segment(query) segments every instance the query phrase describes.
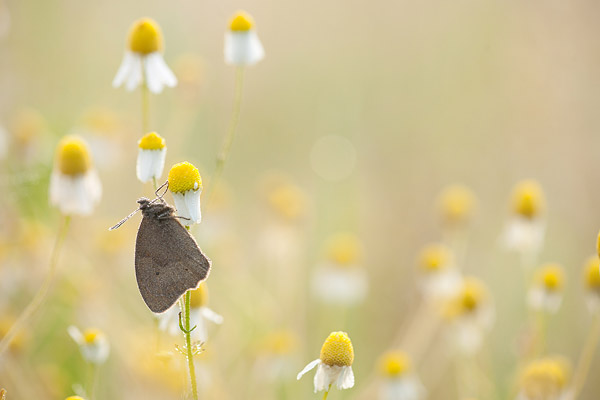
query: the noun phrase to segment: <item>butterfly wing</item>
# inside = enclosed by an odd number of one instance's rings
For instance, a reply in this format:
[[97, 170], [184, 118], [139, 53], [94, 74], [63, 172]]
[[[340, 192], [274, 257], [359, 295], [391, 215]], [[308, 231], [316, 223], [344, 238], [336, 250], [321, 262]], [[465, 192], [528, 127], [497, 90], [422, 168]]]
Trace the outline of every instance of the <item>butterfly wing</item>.
[[135, 267], [137, 283], [143, 299], [152, 312], [161, 313], [170, 308], [187, 290], [197, 288], [200, 282], [208, 277], [210, 269], [210, 261], [202, 252], [194, 239], [186, 229], [174, 218], [159, 219], [151, 215], [143, 217], [138, 231], [136, 243], [135, 258]]

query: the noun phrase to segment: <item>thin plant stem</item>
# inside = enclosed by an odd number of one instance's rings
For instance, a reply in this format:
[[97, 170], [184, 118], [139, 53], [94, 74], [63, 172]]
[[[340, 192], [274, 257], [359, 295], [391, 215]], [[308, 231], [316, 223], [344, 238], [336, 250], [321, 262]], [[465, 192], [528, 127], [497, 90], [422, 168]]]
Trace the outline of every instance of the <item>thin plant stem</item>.
[[573, 393], [572, 400], [576, 399], [580, 393], [584, 385], [595, 353], [600, 339], [600, 313], [596, 311], [594, 315], [593, 322], [583, 347], [581, 353], [574, 375], [573, 384]]
[[61, 248], [67, 233], [71, 218], [69, 215], [65, 215], [58, 232], [51, 255], [49, 269], [42, 285], [32, 300], [21, 314], [15, 323], [11, 327], [5, 336], [0, 341], [0, 356], [4, 353], [14, 338], [21, 330], [29, 319], [42, 304], [47, 294], [56, 274], [57, 265]]
[[241, 108], [242, 94], [244, 75], [244, 67], [241, 66], [236, 67], [235, 83], [233, 107], [228, 131], [226, 135], [221, 149], [217, 157], [216, 164], [216, 168], [206, 193], [206, 197], [210, 203], [210, 195], [217, 184], [222, 174], [232, 146], [239, 122]]
[[153, 183], [154, 191], [156, 192], [158, 187], [156, 177], [153, 176]]
[[193, 360], [193, 351], [191, 341], [190, 313], [191, 296], [191, 292], [189, 289], [184, 296], [184, 310], [185, 308], [184, 317], [184, 329], [185, 327], [184, 336], [185, 338], [187, 355], [186, 356], [188, 363], [188, 367], [190, 376], [192, 391], [192, 395], [194, 400], [198, 400], [197, 383], [196, 381], [195, 368]]
[[330, 384], [328, 388], [325, 392], [323, 398], [323, 400], [326, 400], [327, 398], [332, 385]]
[[96, 394], [98, 383], [100, 366], [94, 363], [90, 363], [91, 367], [91, 372], [90, 377], [91, 375], [91, 381], [89, 384], [89, 392], [90, 400], [95, 400], [96, 398]]
[[144, 81], [141, 87], [141, 93], [142, 97], [141, 101], [142, 115], [142, 134], [148, 133], [149, 127], [149, 91], [146, 83]]

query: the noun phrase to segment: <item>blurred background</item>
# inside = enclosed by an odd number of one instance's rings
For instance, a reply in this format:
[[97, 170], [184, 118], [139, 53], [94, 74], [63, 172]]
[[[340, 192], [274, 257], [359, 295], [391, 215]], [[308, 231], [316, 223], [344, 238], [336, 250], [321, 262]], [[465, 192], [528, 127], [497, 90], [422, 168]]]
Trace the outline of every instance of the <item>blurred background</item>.
[[[600, 126], [600, 46], [597, 19], [600, 3], [588, 1], [404, 1], [207, 1], [2, 1], [0, 5], [0, 123], [3, 127], [0, 213], [0, 334], [8, 328], [36, 292], [45, 275], [61, 215], [48, 204], [48, 184], [56, 143], [66, 134], [79, 134], [88, 141], [103, 187], [103, 199], [91, 217], [74, 218], [60, 258], [57, 277], [45, 302], [0, 361], [0, 384], [12, 399], [61, 399], [89, 386], [91, 372], [66, 328], [71, 325], [103, 330], [111, 347], [109, 359], [98, 368], [96, 399], [184, 398], [188, 380], [176, 347], [183, 339], [158, 330], [156, 319], [143, 303], [135, 281], [133, 258], [138, 215], [114, 233], [106, 229], [134, 210], [139, 196], [152, 197], [153, 187], [135, 179], [137, 144], [141, 131], [141, 94], [110, 86], [123, 56], [128, 30], [134, 20], [148, 15], [161, 25], [165, 39], [164, 58], [180, 81], [177, 87], [150, 97], [150, 128], [164, 137], [168, 148], [165, 175], [172, 164], [186, 160], [197, 166], [207, 184], [231, 116], [235, 70], [223, 62], [223, 41], [230, 17], [240, 8], [253, 15], [266, 53], [265, 60], [246, 70], [239, 130], [221, 181], [210, 204], [203, 203], [204, 221], [191, 230], [214, 266], [207, 284], [210, 308], [224, 317], [223, 325], [209, 324], [205, 350], [198, 358], [201, 399], [313, 399], [312, 374], [297, 382], [295, 374], [316, 357], [328, 333], [341, 330], [349, 333], [355, 350], [355, 388], [330, 393], [330, 399], [374, 399], [384, 379], [378, 361], [385, 352], [399, 347], [413, 358], [412, 367], [431, 399], [463, 398], [457, 357], [435, 313], [423, 305], [417, 256], [424, 245], [445, 240], [437, 198], [446, 186], [459, 183], [471, 188], [478, 205], [464, 235], [467, 244], [460, 270], [485, 282], [495, 307], [495, 320], [476, 359], [482, 385], [469, 397], [513, 399], [521, 360], [518, 348], [531, 320], [520, 258], [501, 246], [502, 229], [511, 216], [510, 196], [516, 182], [534, 178], [544, 190], [547, 205], [545, 242], [535, 261], [561, 263], [567, 276], [562, 308], [546, 320], [546, 353], [562, 355], [575, 366], [591, 323], [581, 279], [584, 262], [593, 253], [600, 220], [597, 158]], [[332, 238], [341, 232], [353, 236], [351, 258], [365, 273], [365, 295], [351, 304], [330, 304], [311, 288], [320, 264], [338, 260]], [[596, 399], [600, 383], [590, 379], [579, 398]], [[414, 321], [425, 315], [435, 327], [424, 328]], [[590, 376], [600, 372], [600, 362], [592, 361]], [[406, 337], [426, 340], [416, 344]]]

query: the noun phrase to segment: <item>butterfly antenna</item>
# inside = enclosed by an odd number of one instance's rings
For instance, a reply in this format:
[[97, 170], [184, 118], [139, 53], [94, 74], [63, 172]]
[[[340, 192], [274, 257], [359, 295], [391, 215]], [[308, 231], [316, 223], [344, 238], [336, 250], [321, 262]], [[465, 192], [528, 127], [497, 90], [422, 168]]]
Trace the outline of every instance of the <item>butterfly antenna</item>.
[[109, 227], [109, 232], [118, 228], [122, 225], [129, 219], [139, 211], [140, 211], [140, 208], [138, 208], [126, 217], [120, 221], [115, 225], [110, 228]]
[[[169, 185], [169, 183], [167, 179], [161, 186], [156, 189], [155, 194], [158, 198], [162, 199], [163, 197], [166, 193], [168, 189]], [[159, 192], [163, 187], [165, 188], [162, 194], [159, 194]]]

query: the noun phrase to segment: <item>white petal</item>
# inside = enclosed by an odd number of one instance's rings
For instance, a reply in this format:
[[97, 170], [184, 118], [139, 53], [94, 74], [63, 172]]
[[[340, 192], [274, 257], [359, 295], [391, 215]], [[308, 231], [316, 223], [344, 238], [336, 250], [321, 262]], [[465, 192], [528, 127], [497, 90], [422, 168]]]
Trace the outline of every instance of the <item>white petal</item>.
[[126, 51], [120, 66], [114, 79], [112, 83], [113, 87], [118, 87], [122, 85], [130, 74], [133, 66], [134, 66], [134, 57], [132, 53], [128, 51]]
[[142, 62], [142, 56], [135, 53], [131, 53], [132, 56], [131, 67], [126, 80], [125, 85], [127, 90], [132, 91], [140, 85], [142, 81], [142, 71], [143, 67]]
[[191, 220], [187, 205], [186, 198], [185, 200], [184, 194], [180, 193], [172, 193], [173, 198], [175, 207], [177, 211], [177, 215], [182, 218], [182, 222], [184, 225]]
[[71, 215], [75, 214], [82, 215], [88, 215], [92, 213], [94, 207], [99, 201], [101, 197], [102, 189], [100, 181], [97, 174], [94, 170], [90, 170], [86, 173], [73, 176], [63, 174], [55, 167], [50, 178], [49, 196], [51, 204], [57, 206], [62, 213], [66, 215]]
[[82, 335], [81, 331], [75, 326], [72, 325], [67, 328], [68, 333], [71, 337], [78, 345], [82, 345], [84, 342], [83, 333]]
[[161, 92], [163, 88], [163, 83], [161, 79], [161, 75], [160, 66], [156, 63], [157, 57], [161, 58], [159, 53], [152, 53], [145, 56], [143, 60], [144, 65], [145, 81], [148, 88], [151, 92], [157, 94]]
[[311, 286], [314, 293], [322, 302], [345, 305], [350, 305], [359, 303], [365, 299], [368, 289], [368, 281], [365, 270], [359, 266], [342, 268], [326, 263], [319, 266], [314, 272], [311, 281]]
[[195, 341], [206, 342], [208, 335], [206, 322], [200, 310], [193, 310], [190, 315], [191, 325], [195, 327], [191, 333], [192, 337]]
[[218, 324], [222, 324], [224, 320], [222, 316], [216, 313], [207, 307], [201, 307], [200, 310], [202, 314], [203, 317], [212, 322]]
[[190, 220], [183, 220], [184, 225], [189, 226], [195, 223], [201, 223], [201, 213], [200, 202], [201, 190], [189, 190], [183, 194], [184, 196], [188, 211]]
[[225, 42], [224, 53], [226, 63], [240, 66], [247, 65], [251, 65], [256, 63], [264, 58], [264, 49], [255, 31], [247, 31], [245, 32], [227, 32], [225, 36]]
[[316, 366], [320, 364], [321, 360], [320, 359], [316, 359], [307, 364], [301, 372], [297, 374], [297, 380], [298, 380], [305, 374], [316, 367]]
[[177, 84], [177, 79], [170, 68], [169, 68], [164, 60], [163, 56], [159, 53], [157, 53], [156, 62], [155, 60], [156, 65], [161, 77], [162, 82], [169, 87], [175, 87]]
[[159, 179], [163, 172], [166, 155], [166, 147], [159, 150], [153, 150], [139, 149], [136, 167], [136, 174], [139, 180], [144, 183], [149, 181], [153, 178]]
[[346, 389], [350, 388], [354, 386], [354, 376], [353, 371], [351, 366], [344, 366], [343, 368], [342, 366], [342, 371], [337, 380], [336, 385], [339, 389]]
[[101, 364], [105, 362], [109, 355], [110, 350], [110, 346], [105, 336], [101, 336], [96, 339], [94, 343], [89, 344], [85, 344], [80, 347], [81, 353], [84, 359], [89, 362], [95, 364]]
[[315, 393], [318, 391], [328, 390], [333, 383], [338, 379], [342, 371], [343, 367], [337, 366], [331, 366], [321, 363], [318, 367], [314, 379], [314, 389]]

